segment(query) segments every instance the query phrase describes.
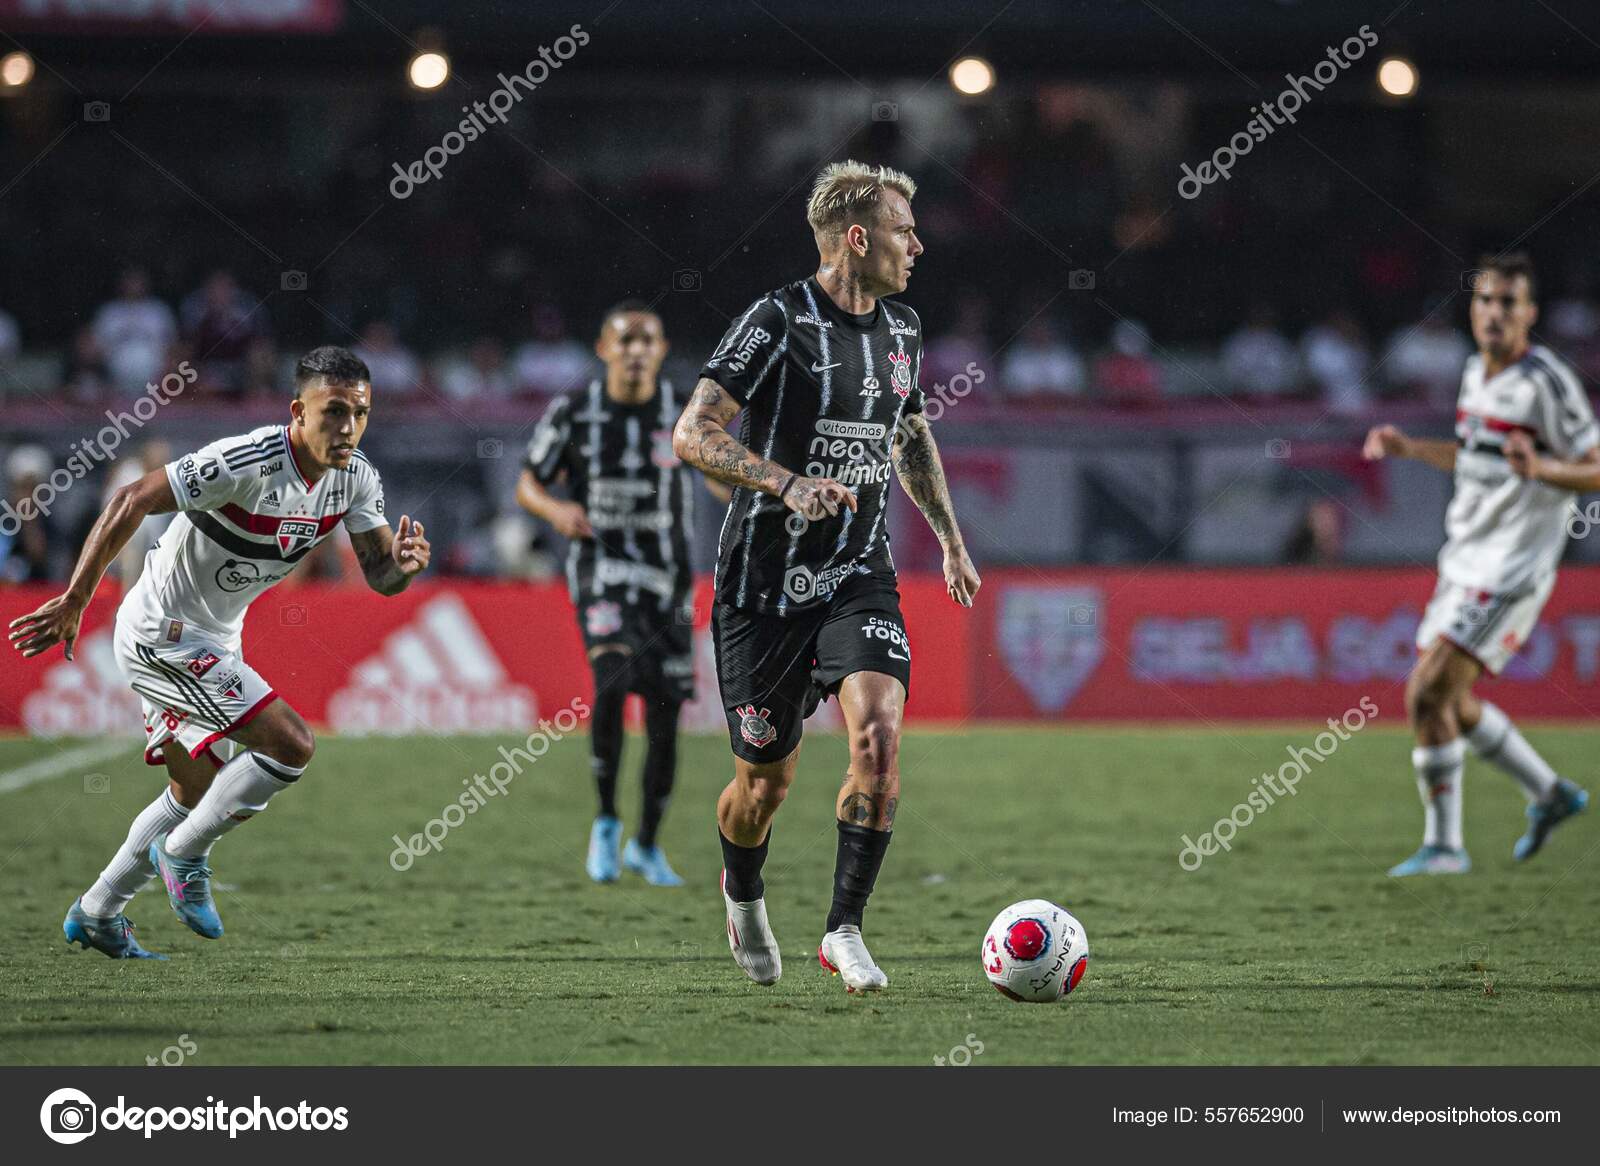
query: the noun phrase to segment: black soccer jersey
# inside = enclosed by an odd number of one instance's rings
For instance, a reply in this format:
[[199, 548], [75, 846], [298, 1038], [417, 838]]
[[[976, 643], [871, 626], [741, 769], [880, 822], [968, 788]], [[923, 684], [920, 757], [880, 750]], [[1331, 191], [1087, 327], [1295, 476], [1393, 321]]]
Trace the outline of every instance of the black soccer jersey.
[[716, 585], [718, 601], [743, 609], [784, 614], [827, 602], [844, 579], [856, 574], [893, 571], [885, 514], [892, 473], [892, 440], [900, 418], [923, 411], [923, 395], [918, 383], [922, 346], [921, 327], [916, 312], [895, 301], [880, 299], [872, 312], [859, 316], [842, 311], [812, 277], [764, 295], [736, 321], [700, 374], [715, 381], [744, 406], [741, 441], [753, 451], [805, 476], [834, 478], [855, 493], [859, 510], [813, 521], [804, 520], [771, 495], [741, 487], [734, 492], [720, 538]]
[[661, 380], [655, 397], [641, 405], [623, 405], [608, 397], [600, 380], [555, 397], [529, 443], [526, 464], [542, 484], [551, 485], [564, 470], [573, 499], [584, 505], [595, 538], [572, 541], [566, 567], [573, 603], [581, 606], [599, 597], [634, 604], [646, 602], [662, 611], [683, 606], [693, 587], [688, 541], [693, 519], [694, 471], [680, 461], [672, 450], [672, 431], [683, 404], [669, 383]]

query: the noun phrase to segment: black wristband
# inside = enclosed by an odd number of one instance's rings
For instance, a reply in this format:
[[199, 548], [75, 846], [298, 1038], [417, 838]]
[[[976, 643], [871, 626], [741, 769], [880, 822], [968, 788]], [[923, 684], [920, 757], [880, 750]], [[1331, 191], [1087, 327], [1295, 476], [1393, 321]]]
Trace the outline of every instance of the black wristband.
[[791, 471], [777, 495], [778, 499], [782, 501], [787, 491], [797, 478], [798, 474]]

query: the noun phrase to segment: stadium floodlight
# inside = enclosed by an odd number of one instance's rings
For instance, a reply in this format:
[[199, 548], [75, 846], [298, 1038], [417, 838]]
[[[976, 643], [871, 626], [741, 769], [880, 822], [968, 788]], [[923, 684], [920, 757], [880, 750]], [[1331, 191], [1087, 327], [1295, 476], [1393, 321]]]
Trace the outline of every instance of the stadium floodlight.
[[1413, 62], [1403, 57], [1390, 57], [1384, 59], [1378, 67], [1377, 78], [1380, 87], [1387, 95], [1398, 98], [1408, 98], [1414, 96], [1418, 87], [1419, 77], [1417, 69]]
[[23, 87], [32, 79], [35, 69], [34, 61], [27, 52], [17, 51], [5, 55], [0, 61], [0, 87], [16, 89]]
[[408, 78], [413, 87], [424, 90], [432, 90], [441, 87], [449, 77], [450, 67], [448, 58], [440, 52], [427, 51], [419, 53], [411, 59], [408, 68]]
[[990, 90], [995, 84], [995, 72], [993, 66], [985, 59], [978, 57], [965, 57], [955, 62], [951, 67], [949, 75], [952, 86], [960, 93], [971, 96], [982, 94]]

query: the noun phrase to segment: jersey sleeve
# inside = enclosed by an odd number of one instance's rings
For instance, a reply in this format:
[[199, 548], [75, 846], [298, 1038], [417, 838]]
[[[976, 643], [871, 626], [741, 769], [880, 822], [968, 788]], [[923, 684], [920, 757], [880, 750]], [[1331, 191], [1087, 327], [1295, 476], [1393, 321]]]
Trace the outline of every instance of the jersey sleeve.
[[179, 511], [214, 510], [240, 499], [246, 488], [259, 476], [254, 461], [249, 460], [238, 470], [231, 469], [225, 447], [236, 443], [231, 440], [224, 440], [207, 445], [166, 465], [165, 472]]
[[1562, 364], [1547, 365], [1549, 385], [1542, 404], [1541, 428], [1555, 455], [1568, 460], [1579, 458], [1600, 444], [1600, 433], [1591, 404], [1578, 377]]
[[353, 534], [366, 532], [387, 525], [383, 489], [380, 476], [370, 462], [362, 461], [357, 463], [351, 501], [343, 521], [347, 531]]
[[715, 381], [743, 407], [766, 386], [776, 381], [773, 371], [787, 346], [786, 318], [774, 295], [768, 295], [755, 303], [729, 328], [713, 355], [700, 372], [700, 376]]
[[537, 426], [527, 448], [525, 464], [539, 482], [547, 486], [554, 482], [562, 470], [572, 435], [572, 402], [570, 396], [562, 395], [552, 401]]

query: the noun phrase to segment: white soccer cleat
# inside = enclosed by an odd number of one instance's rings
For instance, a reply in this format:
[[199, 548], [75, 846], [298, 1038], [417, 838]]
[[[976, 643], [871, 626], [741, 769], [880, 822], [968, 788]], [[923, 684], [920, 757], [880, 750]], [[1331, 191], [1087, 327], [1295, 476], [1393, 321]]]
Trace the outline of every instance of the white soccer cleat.
[[736, 962], [753, 981], [764, 986], [775, 984], [782, 975], [781, 957], [777, 942], [770, 928], [763, 899], [743, 903], [735, 902], [726, 892], [726, 871], [722, 875], [723, 891], [726, 907], [728, 937], [731, 951]]
[[880, 990], [887, 987], [888, 977], [875, 963], [866, 947], [858, 926], [845, 924], [824, 936], [818, 950], [819, 963], [826, 970], [841, 977], [849, 994]]

